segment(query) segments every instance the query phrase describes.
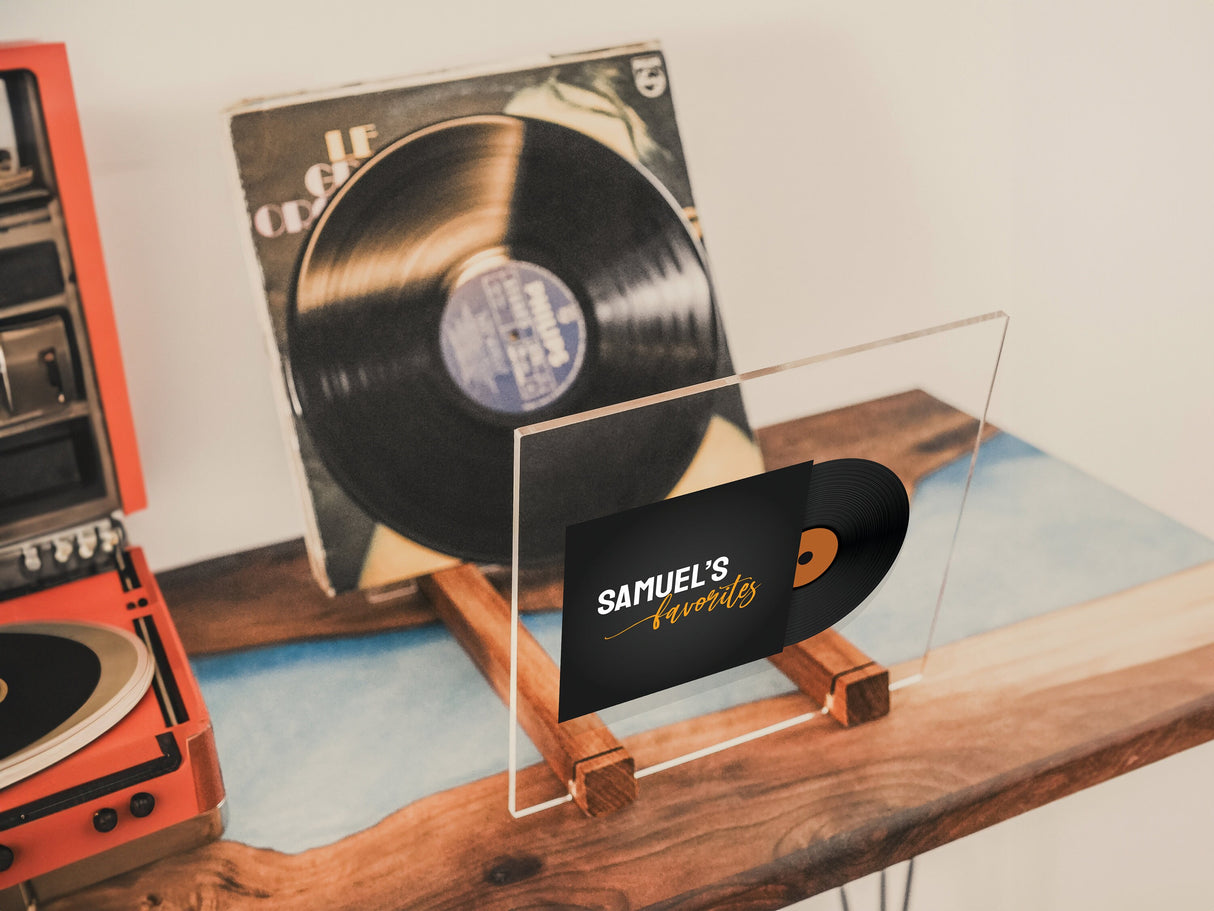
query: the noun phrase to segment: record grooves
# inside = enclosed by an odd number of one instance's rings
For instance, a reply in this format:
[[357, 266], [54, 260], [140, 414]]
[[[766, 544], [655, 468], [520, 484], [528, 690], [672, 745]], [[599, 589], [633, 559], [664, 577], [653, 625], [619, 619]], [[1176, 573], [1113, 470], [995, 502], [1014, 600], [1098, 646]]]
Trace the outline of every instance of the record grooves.
[[832, 534], [838, 551], [818, 556], [830, 564], [807, 583], [794, 587], [785, 637], [785, 646], [804, 640], [835, 625], [864, 602], [876, 590], [896, 560], [909, 526], [909, 501], [905, 487], [894, 472], [877, 462], [853, 458], [814, 463], [804, 515], [806, 530], [826, 529]]
[[114, 627], [84, 622], [11, 623], [0, 627], [0, 676], [6, 692], [0, 703], [0, 789], [10, 785], [72, 754], [117, 724], [145, 694], [154, 672], [152, 658], [145, 646], [133, 634]]
[[[304, 250], [288, 305], [286, 341], [295, 406], [325, 467], [351, 499], [375, 519], [424, 545], [472, 561], [509, 562], [511, 551], [513, 431], [516, 427], [706, 381], [719, 375], [722, 348], [710, 284], [698, 243], [670, 196], [648, 173], [582, 133], [547, 121], [492, 115], [446, 121], [404, 137], [371, 158], [338, 190], [318, 220]], [[576, 452], [552, 453], [562, 470], [536, 465], [546, 481], [543, 500], [522, 522], [537, 524], [549, 513], [599, 515], [665, 496], [679, 480], [701, 442], [713, 403], [704, 396], [669, 408], [650, 408], [613, 427], [587, 431]], [[563, 540], [558, 531], [528, 535], [535, 543], [522, 559], [533, 564], [559, 555]], [[653, 455], [638, 473], [633, 449]]]

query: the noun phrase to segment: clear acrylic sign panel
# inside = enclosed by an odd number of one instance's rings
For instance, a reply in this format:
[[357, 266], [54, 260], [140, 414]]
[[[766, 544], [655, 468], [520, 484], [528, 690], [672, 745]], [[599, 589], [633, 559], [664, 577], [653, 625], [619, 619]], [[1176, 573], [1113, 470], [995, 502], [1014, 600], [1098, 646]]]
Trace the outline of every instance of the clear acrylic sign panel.
[[[739, 399], [760, 446], [738, 455], [737, 439], [705, 447], [673, 490], [655, 496], [651, 489], [617, 491], [611, 499], [612, 513], [798, 462], [851, 458], [873, 459], [896, 472], [907, 488], [911, 506], [906, 536], [896, 561], [875, 592], [833, 628], [890, 671], [891, 690], [918, 680], [936, 623], [1007, 324], [1007, 316], [999, 312], [830, 353], [819, 354], [665, 394], [518, 429], [515, 436], [514, 543], [508, 809], [518, 817], [570, 801], [566, 782], [557, 781], [519, 724], [518, 639], [522, 625], [558, 664], [561, 651], [562, 559], [551, 560], [567, 526], [594, 518], [594, 498], [553, 498], [553, 490], [570, 488], [568, 473], [594, 484], [586, 466], [604, 440], [612, 441], [608, 461], [623, 459], [640, 478], [671, 455], [664, 435], [637, 430], [665, 426], [672, 415], [730, 410]], [[837, 724], [765, 658], [600, 711], [596, 716], [633, 755], [638, 779], [787, 727]], [[533, 567], [528, 555], [541, 551], [549, 555], [545, 566]], [[723, 424], [714, 416], [708, 433], [719, 433]]]

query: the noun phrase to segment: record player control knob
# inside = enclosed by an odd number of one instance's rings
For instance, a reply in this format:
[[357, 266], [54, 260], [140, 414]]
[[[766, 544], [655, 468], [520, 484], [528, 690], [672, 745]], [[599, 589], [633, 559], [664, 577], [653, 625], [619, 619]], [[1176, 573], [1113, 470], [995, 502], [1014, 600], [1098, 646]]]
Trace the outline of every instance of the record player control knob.
[[137, 818], [142, 818], [150, 815], [155, 806], [155, 796], [146, 792], [140, 792], [133, 795], [130, 800], [130, 811], [132, 815]]
[[116, 826], [118, 822], [118, 814], [113, 808], [104, 808], [95, 812], [93, 816], [93, 826], [99, 832], [104, 833], [112, 831]]
[[73, 540], [69, 538], [60, 538], [55, 542], [53, 555], [54, 559], [57, 563], [67, 563], [75, 551], [75, 546]]
[[107, 554], [112, 553], [120, 542], [121, 538], [119, 532], [113, 528], [106, 528], [101, 530], [100, 539], [100, 543], [102, 551]]
[[13, 850], [5, 845], [0, 845], [0, 872], [7, 871], [13, 864], [15, 857]]
[[77, 552], [82, 560], [91, 560], [96, 551], [98, 541], [96, 532], [91, 529], [87, 529], [80, 532], [77, 536]]
[[42, 567], [42, 561], [38, 549], [31, 546], [23, 548], [22, 555], [23, 563], [26, 570], [31, 573], [36, 573], [40, 571]]

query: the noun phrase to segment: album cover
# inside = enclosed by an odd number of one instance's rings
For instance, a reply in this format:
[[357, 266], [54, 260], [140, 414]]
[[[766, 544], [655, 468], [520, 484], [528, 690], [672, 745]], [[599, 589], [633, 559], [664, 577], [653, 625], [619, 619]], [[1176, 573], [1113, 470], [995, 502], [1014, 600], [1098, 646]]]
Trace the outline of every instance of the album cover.
[[774, 655], [835, 625], [865, 602], [883, 581], [897, 559], [909, 526], [909, 498], [904, 484], [891, 469], [870, 459], [847, 458], [804, 462], [569, 526], [566, 532], [558, 720], [562, 722]]
[[[664, 57], [656, 43], [542, 60], [526, 66], [433, 75], [243, 104], [228, 113], [248, 245], [263, 298], [286, 434], [307, 504], [309, 553], [319, 581], [330, 593], [382, 585], [465, 561], [508, 564], [513, 428], [730, 374], [733, 367], [707, 269]], [[725, 481], [762, 469], [737, 393], [721, 393], [706, 412], [673, 416], [686, 440], [674, 448], [654, 496], [668, 495], [691, 467], [721, 462]], [[617, 511], [609, 496], [598, 513]], [[646, 474], [621, 465], [615, 473]]]

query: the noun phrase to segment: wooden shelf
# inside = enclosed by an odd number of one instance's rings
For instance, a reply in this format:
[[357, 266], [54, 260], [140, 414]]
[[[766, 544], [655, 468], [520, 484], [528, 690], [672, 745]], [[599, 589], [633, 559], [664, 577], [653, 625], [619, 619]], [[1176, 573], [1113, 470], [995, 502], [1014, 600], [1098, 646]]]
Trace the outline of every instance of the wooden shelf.
[[[269, 897], [278, 909], [492, 909], [573, 905], [586, 908], [777, 909], [1202, 742], [1214, 739], [1214, 567], [1213, 562], [1126, 592], [955, 643], [932, 653], [924, 680], [894, 693], [891, 715], [851, 729], [829, 723], [785, 731], [644, 780], [644, 797], [618, 814], [590, 820], [571, 804], [515, 821], [505, 812], [505, 774], [423, 799], [338, 844], [293, 856], [221, 841], [49, 904], [45, 911], [128, 909], [261, 908]], [[743, 713], [748, 726], [768, 713], [786, 718], [793, 694], [660, 731], [667, 742], [708, 723], [727, 733]], [[640, 764], [657, 745], [655, 734], [624, 741]]]
[[[638, 801], [607, 817], [588, 818], [572, 803], [517, 820], [507, 815], [505, 773], [421, 799], [339, 843], [292, 856], [222, 840], [42, 906], [43, 911], [276, 907], [285, 911], [556, 907], [619, 909], [778, 909], [1214, 737], [1214, 562], [1113, 595], [945, 646], [931, 653], [923, 680], [891, 694], [891, 714], [852, 728], [823, 718], [646, 778]], [[196, 653], [317, 636], [362, 633], [435, 621], [434, 611], [413, 585], [388, 593], [326, 599], [311, 581], [301, 543], [290, 543], [159, 575], [187, 646]], [[975, 430], [973, 422], [921, 393], [908, 393], [762, 432], [764, 455], [773, 467], [793, 459], [796, 439], [827, 427], [842, 451], [817, 453], [820, 459], [847, 454], [878, 458], [909, 484], [957, 456]], [[706, 728], [719, 740], [814, 707], [807, 696], [792, 693], [622, 740], [640, 768], [677, 752], [679, 741], [702, 743]], [[551, 787], [550, 769], [540, 765], [520, 772], [520, 790]], [[552, 596], [537, 577], [530, 606], [549, 606]], [[917, 666], [890, 669], [895, 680], [917, 671]], [[879, 440], [881, 452], [854, 450]]]

